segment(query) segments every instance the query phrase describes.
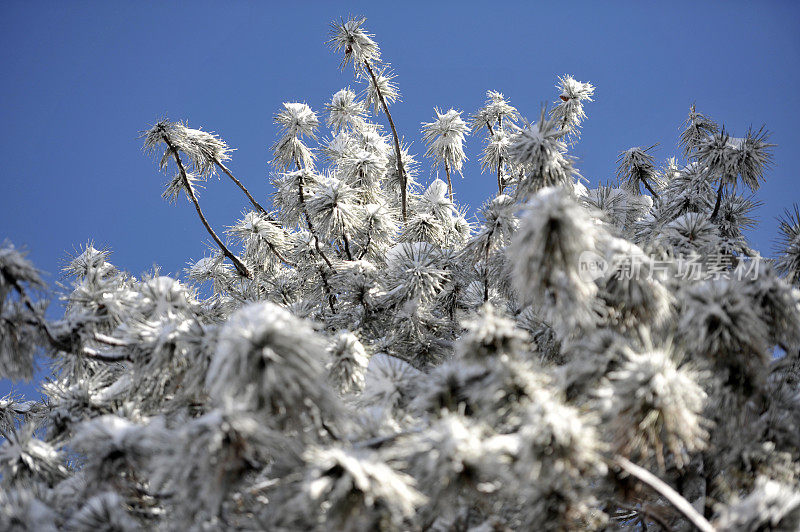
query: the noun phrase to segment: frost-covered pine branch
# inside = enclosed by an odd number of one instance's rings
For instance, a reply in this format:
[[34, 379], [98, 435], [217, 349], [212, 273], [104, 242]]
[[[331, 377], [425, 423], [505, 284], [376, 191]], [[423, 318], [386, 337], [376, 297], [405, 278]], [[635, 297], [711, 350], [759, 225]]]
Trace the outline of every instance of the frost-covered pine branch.
[[423, 137], [428, 147], [425, 155], [432, 158], [434, 168], [443, 164], [446, 174], [450, 198], [453, 202], [453, 190], [451, 178], [451, 171], [461, 173], [466, 156], [463, 149], [464, 137], [469, 134], [469, 127], [461, 118], [461, 113], [452, 109], [444, 113], [435, 108], [436, 121], [428, 123], [423, 123]]
[[[59, 289], [51, 291], [25, 253], [7, 242], [0, 245], [0, 376], [16, 381], [33, 378], [36, 367], [46, 369], [39, 399], [11, 392], [0, 400], [0, 530], [653, 530], [796, 530], [800, 513], [800, 216], [795, 206], [781, 218], [774, 260], [763, 258], [748, 239], [760, 183], [769, 176], [773, 148], [764, 129], [751, 129], [739, 140], [692, 107], [673, 156], [661, 161], [650, 147], [631, 147], [620, 154], [616, 181], [591, 186], [581, 177], [572, 151], [596, 88], [571, 76], [558, 77], [558, 100], [552, 109], [515, 109], [501, 93], [489, 90], [485, 104], [466, 120], [459, 111], [440, 112], [422, 128], [431, 170], [443, 167], [448, 182], [432, 177], [396, 131], [388, 106], [400, 104], [399, 87], [363, 17], [335, 21], [328, 43], [365, 89], [335, 88], [320, 115], [306, 103], [284, 102], [273, 119], [278, 129], [269, 176], [273, 189], [270, 198], [255, 198], [226, 165], [232, 149], [217, 135], [164, 119], [145, 133], [145, 149], [157, 155], [160, 169], [176, 168], [164, 197], [190, 199], [215, 245], [189, 262], [181, 280], [154, 270], [135, 276], [112, 264], [111, 252], [87, 243], [66, 260]], [[221, 171], [247, 196], [241, 218], [227, 224], [228, 243], [218, 238], [199, 207], [197, 189]], [[451, 172], [464, 172], [468, 155], [497, 178], [498, 189], [471, 218], [452, 192]], [[487, 136], [479, 154], [468, 153], [465, 136], [485, 129]], [[65, 303], [62, 317], [46, 319], [47, 302], [55, 294]], [[389, 130], [373, 120], [386, 113]]]

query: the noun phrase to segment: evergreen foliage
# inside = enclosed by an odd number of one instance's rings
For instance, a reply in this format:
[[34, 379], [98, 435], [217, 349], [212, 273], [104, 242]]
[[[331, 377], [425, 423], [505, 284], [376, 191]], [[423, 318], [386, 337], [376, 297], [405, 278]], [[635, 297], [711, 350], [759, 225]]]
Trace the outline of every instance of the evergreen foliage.
[[[285, 102], [275, 114], [271, 209], [264, 208], [229, 168], [232, 149], [218, 135], [165, 119], [143, 132], [144, 148], [169, 176], [163, 197], [174, 202], [183, 195], [192, 203], [216, 248], [188, 266], [184, 280], [153, 274], [135, 277], [110, 263], [110, 253], [87, 244], [65, 267], [64, 316], [46, 321], [47, 290], [38, 271], [12, 243], [0, 245], [0, 377], [31, 380], [37, 353], [47, 355], [52, 371], [37, 402], [12, 394], [0, 399], [0, 530], [433, 530], [448, 531], [621, 529], [800, 530], [800, 217], [796, 208], [782, 217], [776, 260], [763, 259], [745, 239], [755, 201], [750, 195], [768, 175], [773, 147], [764, 128], [736, 137], [692, 106], [680, 138], [681, 157], [659, 166], [649, 148], [633, 147], [620, 154], [617, 181], [588, 189], [571, 155], [596, 87], [567, 75], [558, 78], [556, 106], [535, 112], [532, 123], [499, 92], [488, 91], [486, 105], [468, 116], [451, 109], [421, 124], [430, 163], [447, 175], [424, 186], [417, 177], [420, 165], [396, 129], [389, 107], [401, 101], [394, 74], [362, 17], [333, 22], [328, 43], [362, 90], [347, 87], [333, 94], [321, 117], [305, 103]], [[482, 153], [474, 155], [499, 188], [470, 222], [450, 174], [463, 171], [465, 136], [472, 134], [486, 141]], [[247, 197], [249, 209], [219, 236], [203, 216], [197, 188], [213, 175], [229, 178]]]

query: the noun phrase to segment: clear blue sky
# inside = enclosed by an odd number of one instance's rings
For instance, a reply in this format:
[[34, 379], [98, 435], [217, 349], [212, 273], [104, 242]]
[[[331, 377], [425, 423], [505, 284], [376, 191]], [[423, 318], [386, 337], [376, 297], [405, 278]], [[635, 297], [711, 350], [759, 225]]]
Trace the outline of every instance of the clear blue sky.
[[[339, 59], [324, 44], [331, 19], [362, 13], [398, 76], [403, 101], [392, 108], [397, 127], [423, 162], [419, 122], [431, 120], [434, 106], [473, 112], [482, 104], [487, 89], [501, 90], [524, 115], [535, 120], [542, 103], [554, 101], [556, 76], [567, 73], [596, 85], [595, 102], [589, 104], [581, 142], [573, 151], [582, 174], [593, 184], [613, 177], [617, 153], [632, 146], [660, 143], [655, 153], [660, 162], [676, 154], [677, 134], [691, 102], [736, 134], [764, 123], [773, 134], [775, 166], [759, 193], [761, 226], [750, 237], [765, 256], [771, 254], [776, 215], [800, 199], [797, 168], [800, 139], [800, 2], [484, 2], [381, 2], [359, 3], [309, 2], [29, 2], [5, 0], [0, 19], [0, 159], [0, 236], [29, 249], [31, 258], [54, 285], [65, 254], [90, 239], [113, 250], [112, 263], [137, 274], [158, 263], [166, 273], [175, 273], [203, 254], [207, 237], [188, 202], [169, 205], [160, 198], [165, 178], [142, 152], [138, 133], [163, 115], [218, 133], [236, 150], [229, 166], [261, 200], [267, 197], [270, 148], [277, 134], [271, 118], [282, 101], [303, 101], [319, 112], [332, 93], [352, 83], [352, 71], [339, 72]], [[200, 196], [207, 215], [216, 229], [232, 223], [247, 202], [229, 182], [212, 181]], [[494, 177], [479, 173], [477, 158], [483, 138], [468, 137], [465, 179], [454, 182], [458, 199], [476, 207], [494, 190]], [[428, 163], [423, 163], [423, 180], [431, 177]], [[9, 386], [0, 382], [1, 395]]]

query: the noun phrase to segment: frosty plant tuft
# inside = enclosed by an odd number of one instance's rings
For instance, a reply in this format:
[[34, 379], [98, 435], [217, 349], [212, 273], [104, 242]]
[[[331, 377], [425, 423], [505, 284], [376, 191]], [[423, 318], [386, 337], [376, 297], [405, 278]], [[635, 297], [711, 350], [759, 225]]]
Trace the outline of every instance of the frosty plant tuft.
[[[111, 251], [86, 244], [64, 267], [64, 317], [47, 321], [44, 311], [51, 293], [23, 250], [7, 242], [0, 246], [0, 376], [17, 381], [32, 379], [37, 360], [49, 369], [38, 400], [12, 393], [0, 399], [0, 530], [382, 530], [495, 531], [518, 530], [797, 530], [800, 525], [800, 249], [798, 208], [783, 216], [773, 258], [763, 257], [748, 241], [759, 184], [769, 177], [773, 147], [765, 128], [731, 135], [741, 124], [722, 126], [692, 106], [670, 159], [649, 142], [620, 149], [616, 180], [596, 186], [580, 176], [573, 147], [593, 139], [579, 133], [602, 89], [571, 75], [559, 75], [551, 107], [523, 108], [490, 86], [480, 110], [433, 109], [416, 124], [394, 122], [391, 110], [401, 103], [402, 72], [393, 71], [363, 17], [335, 20], [327, 43], [346, 73], [319, 110], [301, 102], [276, 102], [270, 172], [271, 198], [255, 197], [246, 185], [265, 176], [240, 176], [231, 145], [196, 124], [162, 119], [143, 133], [144, 148], [166, 176], [165, 200], [187, 199], [212, 242], [207, 252], [191, 261], [180, 279], [153, 272], [136, 277], [111, 263]], [[231, 185], [242, 192], [242, 219], [215, 226], [203, 214], [203, 197]], [[470, 218], [458, 194], [477, 179], [489, 179], [498, 189]], [[465, 159], [479, 160], [481, 175], [464, 170]], [[423, 137], [426, 153], [415, 153], [409, 138]]]

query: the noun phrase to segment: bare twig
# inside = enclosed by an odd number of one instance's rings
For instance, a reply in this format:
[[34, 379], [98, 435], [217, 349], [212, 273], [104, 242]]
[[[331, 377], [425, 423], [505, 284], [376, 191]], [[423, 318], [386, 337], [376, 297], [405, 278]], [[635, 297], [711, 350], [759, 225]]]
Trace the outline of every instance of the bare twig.
[[[259, 212], [271, 223], [275, 224], [286, 234], [286, 230], [279, 223], [278, 221], [272, 218], [267, 210], [257, 202], [247, 189], [232, 173], [224, 164], [217, 159], [214, 159], [215, 164], [241, 189], [255, 208]], [[282, 255], [271, 242], [267, 244], [272, 253], [282, 262], [288, 266], [295, 267], [295, 265], [286, 259]]]
[[215, 158], [214, 163], [237, 185], [245, 194], [253, 206], [260, 212], [265, 215], [269, 218], [269, 214], [255, 199], [249, 192], [245, 186], [238, 180], [224, 164]]
[[[498, 156], [497, 175], [498, 190], [498, 194], [502, 194], [504, 187], [502, 183], [502, 175], [501, 177], [502, 163], [503, 161], [502, 156]], [[490, 136], [490, 140], [494, 136], [494, 132], [490, 122], [486, 119], [486, 123]], [[503, 119], [499, 119], [498, 124], [502, 125], [500, 121]]]
[[[318, 237], [316, 235], [306, 207], [304, 195], [303, 178], [301, 174], [298, 184], [298, 195], [303, 215], [312, 237], [316, 251], [323, 259], [328, 267], [335, 272], [332, 264], [321, 248]], [[335, 297], [332, 292], [324, 269], [321, 267], [319, 270], [324, 289], [328, 297], [329, 306], [332, 312], [336, 312], [335, 307]], [[303, 170], [298, 160], [295, 161], [298, 172]]]
[[188, 178], [179, 154], [176, 148], [170, 140], [167, 134], [163, 133], [162, 137], [170, 150], [178, 167], [187, 194], [194, 205], [200, 219], [207, 231], [226, 257], [233, 263], [240, 275], [247, 278], [251, 278], [251, 274], [247, 268], [225, 245], [213, 230], [203, 214]]
[[[488, 302], [489, 298], [489, 269], [490, 247], [490, 243], [487, 238], [487, 244], [485, 248], [484, 255], [484, 302]], [[491, 235], [488, 237], [491, 238]]]
[[376, 77], [369, 62], [365, 59], [364, 63], [377, 93], [389, 123], [393, 135], [395, 155], [396, 155], [397, 169], [402, 181], [401, 204], [401, 209], [403, 221], [407, 220], [407, 180], [401, 154], [399, 139], [396, 128], [384, 97], [378, 85]]
[[688, 519], [693, 526], [703, 532], [713, 532], [716, 530], [707, 519], [702, 515], [683, 497], [666, 483], [645, 469], [633, 463], [621, 456], [616, 456], [612, 462], [627, 473], [648, 486], [665, 499], [677, 510]]
[[130, 362], [131, 360], [129, 356], [121, 353], [115, 354], [108, 354], [89, 347], [84, 347], [80, 354], [92, 359], [104, 362], [113, 363], [126, 362]]
[[[303, 179], [302, 176], [298, 182], [298, 194], [299, 200], [306, 223], [313, 238], [316, 250], [328, 266], [330, 268], [334, 270], [333, 265], [322, 250], [319, 244], [319, 240], [316, 235], [314, 228], [307, 211], [304, 195]], [[302, 168], [297, 160], [296, 162], [297, 170], [302, 171]]]
[[450, 173], [449, 166], [446, 160], [444, 164], [445, 168], [447, 181], [448, 184], [449, 196], [450, 201], [453, 202], [453, 191]]
[[0, 269], [0, 274], [14, 287], [23, 303], [35, 320], [33, 324], [40, 328], [48, 341], [55, 350], [68, 351], [70, 347], [69, 344], [56, 338], [51, 332], [47, 323], [37, 310], [36, 310], [24, 289], [17, 280], [9, 277]]
[[358, 258], [359, 260], [363, 259], [366, 254], [368, 251], [371, 241], [371, 222], [368, 228], [367, 237], [366, 242]]
[[718, 188], [715, 206], [710, 219], [713, 221], [717, 218], [721, 204], [723, 194], [723, 190], [725, 182], [721, 181]]
[[642, 179], [642, 181], [645, 187], [651, 194], [655, 199], [659, 199], [659, 196], [652, 187], [649, 183], [647, 179]]
[[101, 343], [112, 346], [120, 347], [124, 347], [129, 345], [128, 343], [122, 340], [103, 334], [95, 332], [94, 335], [94, 340]]
[[346, 233], [343, 233], [342, 237], [343, 237], [344, 248], [349, 261], [350, 260], [353, 261], [353, 257], [350, 250], [349, 241], [348, 237]]

